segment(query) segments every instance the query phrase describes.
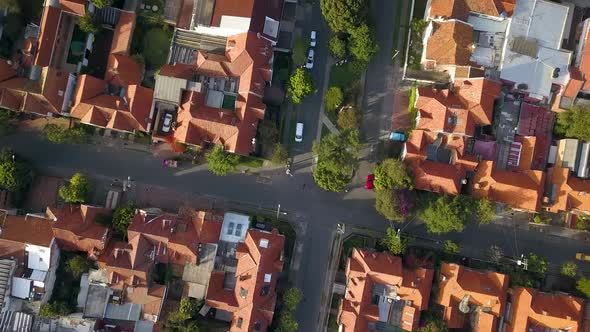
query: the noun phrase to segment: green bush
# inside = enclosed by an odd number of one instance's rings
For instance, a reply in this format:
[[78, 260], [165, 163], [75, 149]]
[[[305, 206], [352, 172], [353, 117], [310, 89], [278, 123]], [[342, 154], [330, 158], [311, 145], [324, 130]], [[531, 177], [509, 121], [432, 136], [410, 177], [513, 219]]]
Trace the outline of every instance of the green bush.
[[143, 39], [142, 54], [144, 57], [147, 66], [152, 69], [159, 69], [164, 63], [165, 65], [167, 59], [171, 37], [169, 33], [161, 28], [153, 28], [148, 30]]
[[564, 262], [561, 266], [561, 267], [560, 271], [561, 275], [568, 277], [575, 277], [577, 273], [577, 266], [574, 262], [570, 261], [566, 262]]
[[316, 91], [315, 84], [312, 77], [310, 73], [301, 68], [297, 68], [291, 76], [288, 83], [287, 92], [291, 99], [296, 105], [302, 102], [303, 98]]
[[112, 221], [114, 230], [125, 236], [126, 236], [128, 228], [135, 214], [136, 207], [132, 204], [127, 204], [116, 209], [114, 213]]
[[89, 268], [90, 268], [90, 264], [86, 259], [79, 255], [77, 255], [67, 260], [66, 265], [66, 271], [71, 274], [73, 278], [77, 279], [78, 278], [84, 273], [88, 272]]
[[343, 59], [346, 57], [347, 46], [347, 42], [344, 36], [344, 35], [339, 34], [335, 34], [333, 35], [332, 35], [329, 41], [328, 46], [331, 54], [336, 60]]
[[451, 240], [445, 240], [443, 243], [443, 251], [450, 254], [459, 254], [462, 249], [462, 247], [457, 243]]
[[582, 278], [578, 280], [576, 284], [576, 289], [587, 298], [590, 298], [590, 279], [588, 278]]
[[240, 161], [240, 157], [239, 156], [225, 151], [223, 146], [217, 143], [212, 150], [206, 153], [206, 156], [209, 170], [216, 175], [220, 175], [221, 176], [226, 175], [233, 171]]
[[324, 104], [326, 108], [326, 111], [331, 113], [336, 111], [342, 105], [344, 97], [341, 87], [333, 86], [328, 89], [324, 95]]
[[83, 16], [79, 17], [78, 24], [81, 30], [86, 33], [90, 33], [95, 34], [99, 31], [100, 27], [96, 22], [95, 23], [94, 17], [91, 13], [87, 12]]
[[389, 158], [384, 160], [374, 168], [375, 177], [374, 184], [376, 189], [413, 189], [413, 180], [408, 169], [404, 163], [397, 159], [393, 159]]
[[68, 186], [61, 186], [58, 191], [59, 195], [65, 202], [70, 203], [83, 203], [87, 201], [88, 195], [90, 191], [90, 183], [84, 175], [80, 173], [76, 173], [70, 178]]
[[407, 245], [407, 240], [402, 238], [395, 229], [389, 227], [386, 231], [385, 237], [381, 240], [381, 244], [393, 255], [404, 255]]

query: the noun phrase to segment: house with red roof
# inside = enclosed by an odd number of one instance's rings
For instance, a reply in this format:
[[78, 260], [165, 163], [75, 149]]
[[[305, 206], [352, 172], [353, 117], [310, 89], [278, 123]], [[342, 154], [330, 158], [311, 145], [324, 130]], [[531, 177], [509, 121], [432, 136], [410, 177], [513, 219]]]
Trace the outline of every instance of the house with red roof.
[[207, 291], [205, 305], [215, 309], [215, 318], [230, 323], [229, 331], [267, 331], [272, 322], [277, 298], [276, 288], [278, 277], [283, 268], [283, 254], [285, 239], [276, 229], [268, 230], [250, 228], [249, 216], [229, 212], [225, 214], [217, 248], [215, 268], [211, 275]]
[[[183, 214], [175, 214], [163, 213], [157, 209], [137, 210], [129, 226], [127, 234], [128, 242], [116, 241], [112, 240], [98, 260], [98, 265], [105, 277], [106, 282], [117, 297], [127, 302], [141, 307], [141, 315], [137, 318], [155, 323], [160, 317], [163, 304], [166, 297], [166, 287], [155, 283], [151, 280], [151, 274], [156, 264], [170, 264], [174, 273], [182, 273], [184, 266], [198, 264], [201, 244], [216, 240], [222, 224], [206, 212], [194, 212]], [[113, 309], [113, 314], [118, 310]]]
[[[224, 36], [203, 35], [196, 32], [189, 32], [176, 29], [168, 65], [164, 65], [157, 76], [154, 97], [154, 104], [150, 117], [155, 117], [154, 139], [172, 141], [202, 147], [206, 147], [212, 144], [222, 144], [227, 151], [247, 156], [253, 151], [258, 123], [264, 116], [266, 106], [263, 102], [266, 87], [271, 79], [270, 63], [272, 56], [272, 47], [269, 41], [252, 32], [246, 32], [234, 35]], [[201, 46], [195, 47], [190, 39], [202, 39]]]
[[508, 276], [500, 273], [487, 271], [487, 272], [473, 270], [463, 266], [452, 263], [442, 262], [441, 267], [438, 295], [435, 302], [444, 307], [443, 319], [449, 329], [463, 329], [492, 332], [497, 330], [506, 309], [506, 298], [509, 285]]
[[78, 205], [70, 204], [59, 207], [47, 207], [45, 214], [49, 219], [53, 220], [52, 227], [54, 236], [59, 246], [62, 250], [86, 252], [91, 259], [97, 259], [105, 250], [111, 235], [107, 227], [97, 223], [97, 219], [103, 216], [109, 217], [113, 210], [110, 209], [83, 204]]
[[401, 258], [387, 253], [364, 250], [353, 248], [351, 257], [347, 260], [346, 274], [347, 280], [344, 300], [341, 304], [338, 316], [340, 326], [344, 332], [357, 332], [386, 330], [396, 328], [405, 331], [418, 331], [421, 313], [428, 308], [434, 272], [432, 269], [421, 268], [411, 269], [404, 266]]

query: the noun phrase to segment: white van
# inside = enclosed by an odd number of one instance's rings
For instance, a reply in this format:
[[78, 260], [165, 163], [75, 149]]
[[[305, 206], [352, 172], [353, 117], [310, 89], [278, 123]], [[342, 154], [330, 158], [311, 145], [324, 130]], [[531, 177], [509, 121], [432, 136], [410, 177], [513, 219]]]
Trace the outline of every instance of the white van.
[[297, 142], [302, 142], [303, 138], [303, 123], [297, 123], [296, 127], [295, 140]]

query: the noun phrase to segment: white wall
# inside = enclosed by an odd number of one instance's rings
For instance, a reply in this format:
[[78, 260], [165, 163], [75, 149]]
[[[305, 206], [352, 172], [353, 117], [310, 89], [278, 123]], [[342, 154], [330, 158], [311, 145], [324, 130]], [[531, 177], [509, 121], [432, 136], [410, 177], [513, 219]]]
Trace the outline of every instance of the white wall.
[[28, 260], [27, 264], [28, 268], [38, 270], [44, 271], [48, 271], [50, 266], [51, 258], [51, 248], [42, 246], [27, 244], [26, 243], [25, 250], [28, 254]]

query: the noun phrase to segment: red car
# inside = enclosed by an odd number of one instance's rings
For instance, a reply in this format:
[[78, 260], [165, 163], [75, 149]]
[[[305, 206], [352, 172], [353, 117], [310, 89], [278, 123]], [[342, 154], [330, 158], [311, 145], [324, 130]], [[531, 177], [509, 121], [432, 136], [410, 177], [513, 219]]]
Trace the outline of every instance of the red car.
[[368, 174], [366, 178], [365, 188], [368, 190], [370, 190], [374, 188], [374, 186], [373, 182], [375, 177], [374, 174]]

